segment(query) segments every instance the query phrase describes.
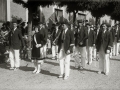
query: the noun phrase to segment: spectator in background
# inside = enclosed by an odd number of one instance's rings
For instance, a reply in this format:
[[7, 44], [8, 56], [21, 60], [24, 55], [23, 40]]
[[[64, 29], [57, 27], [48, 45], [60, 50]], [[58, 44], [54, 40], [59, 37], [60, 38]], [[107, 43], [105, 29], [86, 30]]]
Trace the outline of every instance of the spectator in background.
[[79, 59], [75, 59], [75, 68], [77, 68], [84, 69], [86, 65], [86, 41], [88, 37], [88, 33], [85, 26], [83, 26], [82, 22], [80, 19], [79, 24], [76, 34], [75, 32], [75, 41], [76, 51], [81, 54], [81, 66], [80, 63], [80, 59], [78, 60]]
[[88, 39], [86, 40], [86, 44], [87, 54], [88, 64], [91, 65], [92, 64], [93, 56], [92, 58], [93, 54], [93, 49], [95, 46], [95, 34], [94, 33], [93, 26], [88, 23], [86, 25], [88, 33]]

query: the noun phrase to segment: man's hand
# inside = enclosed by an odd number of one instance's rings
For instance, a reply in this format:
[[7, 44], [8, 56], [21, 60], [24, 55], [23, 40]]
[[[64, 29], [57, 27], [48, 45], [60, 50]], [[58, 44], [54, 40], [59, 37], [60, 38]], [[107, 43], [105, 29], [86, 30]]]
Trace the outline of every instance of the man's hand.
[[37, 48], [41, 47], [41, 44], [37, 44], [36, 46]]
[[80, 45], [84, 44], [82, 43], [84, 42], [80, 42]]
[[110, 50], [107, 50], [106, 53], [109, 54], [110, 52]]
[[67, 54], [70, 54], [70, 50], [67, 50]]

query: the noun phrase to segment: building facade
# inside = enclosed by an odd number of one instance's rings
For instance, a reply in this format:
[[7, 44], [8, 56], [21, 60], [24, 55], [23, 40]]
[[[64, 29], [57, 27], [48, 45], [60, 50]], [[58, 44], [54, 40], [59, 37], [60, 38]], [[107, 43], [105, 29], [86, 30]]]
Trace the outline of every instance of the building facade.
[[[15, 3], [11, 0], [0, 0], [0, 23], [2, 23], [8, 21], [12, 21], [12, 19], [17, 17], [18, 18], [22, 18], [22, 20], [27, 22], [28, 20], [28, 11], [27, 9], [22, 7], [23, 6]], [[73, 22], [73, 14], [71, 13], [66, 13], [66, 7], [61, 7], [61, 8], [55, 5], [53, 6], [54, 5], [47, 7], [44, 8], [40, 7], [39, 7], [41, 12], [43, 13], [40, 13], [40, 21], [45, 22], [54, 22], [56, 21], [56, 17], [57, 15], [57, 20], [67, 20], [71, 22]], [[91, 21], [93, 25], [95, 22], [94, 16], [93, 18], [91, 14], [91, 13], [87, 11], [83, 12], [79, 11], [77, 15], [76, 16], [76, 20], [82, 19], [85, 20]], [[100, 23], [104, 22], [102, 21], [107, 21], [107, 22], [112, 24], [113, 26], [114, 22], [114, 21], [109, 19], [111, 18], [107, 16], [104, 17], [102, 17], [100, 21], [101, 21]]]

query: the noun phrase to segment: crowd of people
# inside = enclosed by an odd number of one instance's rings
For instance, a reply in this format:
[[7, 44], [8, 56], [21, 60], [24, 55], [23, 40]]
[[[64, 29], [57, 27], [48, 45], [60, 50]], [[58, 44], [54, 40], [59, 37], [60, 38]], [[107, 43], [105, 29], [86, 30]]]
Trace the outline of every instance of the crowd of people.
[[[109, 71], [110, 65], [110, 61], [109, 59], [113, 56], [117, 56], [119, 55], [120, 31], [120, 27], [119, 23], [116, 23], [113, 27], [109, 24], [105, 23], [94, 25], [93, 25], [89, 22], [87, 20], [83, 21], [84, 20], [79, 20], [77, 25], [74, 24], [70, 24], [66, 22], [56, 23], [57, 24], [52, 24], [52, 28], [49, 28], [47, 24], [42, 24], [44, 23], [40, 22], [32, 28], [32, 38], [31, 45], [32, 43], [31, 50], [32, 54], [31, 55], [31, 61], [33, 62], [35, 70], [32, 72], [37, 74], [40, 73], [41, 69], [41, 65], [47, 57], [47, 53], [48, 54], [52, 53], [52, 59], [59, 61], [60, 69], [60, 74], [57, 78], [64, 78], [64, 80], [68, 79], [68, 78], [70, 74], [70, 63], [71, 57], [73, 57], [75, 62], [75, 68], [80, 70], [84, 70], [86, 68], [86, 64], [91, 65], [94, 60], [98, 61], [99, 63], [99, 69], [98, 74], [102, 74], [108, 75], [110, 70]], [[28, 36], [28, 27], [26, 22], [19, 23], [13, 20], [12, 25], [12, 29], [9, 24], [10, 23], [4, 23], [0, 31], [0, 38], [1, 36], [0, 43], [0, 55], [8, 53], [9, 55], [10, 66], [10, 70], [18, 70], [20, 66], [20, 58], [28, 58], [29, 43]], [[6, 47], [7, 45], [10, 49], [6, 50], [2, 47]]]

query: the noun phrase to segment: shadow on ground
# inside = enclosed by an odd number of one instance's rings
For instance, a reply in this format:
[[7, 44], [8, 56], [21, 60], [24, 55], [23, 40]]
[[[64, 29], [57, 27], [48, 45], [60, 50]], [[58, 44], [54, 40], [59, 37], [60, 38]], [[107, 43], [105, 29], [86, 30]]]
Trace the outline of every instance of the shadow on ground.
[[51, 71], [41, 70], [40, 74], [41, 73], [45, 75], [54, 76], [56, 76], [57, 78], [58, 74], [57, 74], [49, 72]]
[[[42, 69], [40, 73], [45, 75], [54, 76], [58, 76], [58, 74], [52, 73], [50, 71], [44, 70]], [[24, 66], [19, 68], [21, 69], [19, 70], [26, 71], [33, 71], [34, 69], [34, 67], [30, 67]]]
[[116, 61], [120, 61], [120, 59], [114, 58], [110, 59], [111, 60]]
[[0, 68], [7, 69], [9, 69], [10, 65], [6, 63], [2, 63], [4, 64], [0, 64]]

